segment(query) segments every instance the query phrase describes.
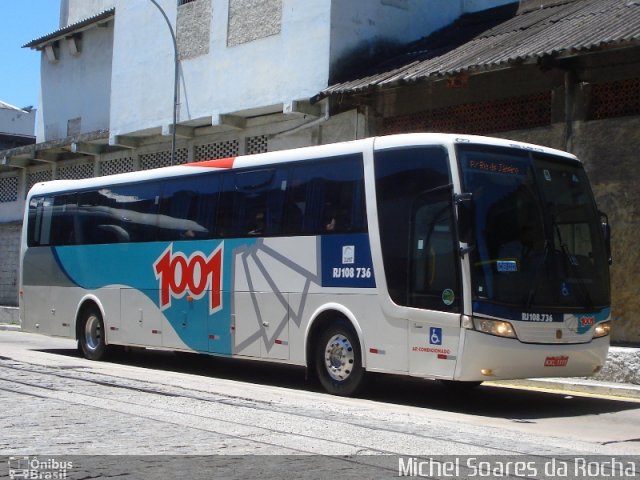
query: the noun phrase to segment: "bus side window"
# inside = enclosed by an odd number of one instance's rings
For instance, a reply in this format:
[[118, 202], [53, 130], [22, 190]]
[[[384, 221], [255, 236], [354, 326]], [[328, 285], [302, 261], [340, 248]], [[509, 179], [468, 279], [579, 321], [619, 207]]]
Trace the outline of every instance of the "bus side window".
[[106, 186], [97, 190], [79, 193], [77, 210], [79, 218], [76, 227], [78, 238], [77, 244], [102, 244], [153, 241], [157, 240], [157, 199], [159, 195], [159, 187], [156, 181], [133, 185]]
[[296, 165], [293, 169], [292, 179], [287, 198], [287, 214], [285, 232], [291, 234], [313, 235], [335, 233], [361, 232], [366, 230], [366, 220], [364, 202], [363, 171], [361, 155], [336, 158], [332, 161]]
[[171, 180], [163, 185], [160, 201], [158, 221], [159, 239], [164, 240], [182, 240], [214, 238], [217, 212], [218, 211], [221, 175], [214, 174], [212, 175], [202, 175]]
[[47, 197], [33, 198], [30, 202], [29, 209], [28, 246], [54, 246], [73, 245], [79, 243], [76, 235], [77, 217], [77, 193]]
[[51, 231], [50, 244], [59, 246], [66, 245], [72, 245], [77, 244], [76, 233], [77, 194], [59, 195], [53, 198], [53, 213], [51, 221]]
[[107, 207], [104, 204], [103, 196], [96, 191], [87, 191], [79, 194], [77, 210], [78, 214], [78, 222], [76, 226], [76, 236], [78, 240], [78, 244], [93, 244], [116, 243], [117, 239], [116, 235], [113, 235], [100, 226], [113, 225], [113, 221], [109, 218]]
[[105, 197], [110, 209], [111, 223], [122, 228], [117, 230], [126, 241], [139, 242], [156, 241], [158, 236], [158, 217], [157, 213], [160, 191], [159, 182], [149, 182], [132, 185], [125, 185], [102, 189], [100, 193]]
[[35, 197], [30, 199], [29, 208], [28, 221], [27, 242], [29, 247], [39, 246], [42, 244], [41, 239], [43, 215], [43, 207], [44, 199], [41, 197], [37, 198]]
[[282, 231], [282, 220], [284, 204], [284, 195], [287, 185], [287, 168], [270, 168], [257, 170], [232, 172], [225, 174], [222, 189], [222, 205], [218, 232], [220, 236], [229, 237], [273, 236], [280, 235]]

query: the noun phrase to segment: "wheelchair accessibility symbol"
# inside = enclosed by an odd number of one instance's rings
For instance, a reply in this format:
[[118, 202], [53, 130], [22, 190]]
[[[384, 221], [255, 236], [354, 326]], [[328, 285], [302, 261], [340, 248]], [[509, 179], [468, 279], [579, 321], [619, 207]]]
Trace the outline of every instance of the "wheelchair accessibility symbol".
[[442, 345], [442, 328], [432, 327], [431, 327], [429, 331], [429, 343], [432, 345]]

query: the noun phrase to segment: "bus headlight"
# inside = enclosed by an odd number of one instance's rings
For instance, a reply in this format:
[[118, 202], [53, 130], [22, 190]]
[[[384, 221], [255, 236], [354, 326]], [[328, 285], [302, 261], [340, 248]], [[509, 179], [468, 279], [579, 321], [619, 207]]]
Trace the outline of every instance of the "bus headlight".
[[610, 334], [611, 328], [611, 324], [610, 320], [605, 322], [599, 323], [595, 326], [593, 338], [598, 338], [606, 336]]
[[486, 319], [473, 317], [474, 326], [477, 331], [501, 337], [518, 338], [510, 322], [504, 321]]

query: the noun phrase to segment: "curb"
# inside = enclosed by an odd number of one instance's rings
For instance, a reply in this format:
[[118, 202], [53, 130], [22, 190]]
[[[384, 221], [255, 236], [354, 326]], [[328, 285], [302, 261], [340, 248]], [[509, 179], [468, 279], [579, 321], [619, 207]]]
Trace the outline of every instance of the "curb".
[[578, 378], [550, 378], [546, 379], [537, 379], [507, 380], [486, 382], [487, 385], [509, 388], [530, 388], [558, 392], [558, 391], [577, 394], [602, 395], [614, 397], [618, 397], [621, 399], [631, 399], [640, 401], [640, 385], [625, 383], [614, 383]]
[[0, 331], [21, 331], [21, 327], [20, 325], [12, 324], [0, 324]]

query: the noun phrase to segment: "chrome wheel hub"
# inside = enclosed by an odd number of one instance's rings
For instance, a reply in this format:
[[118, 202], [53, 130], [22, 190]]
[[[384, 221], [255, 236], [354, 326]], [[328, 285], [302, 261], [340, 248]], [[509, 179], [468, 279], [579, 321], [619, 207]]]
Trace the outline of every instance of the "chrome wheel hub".
[[94, 351], [99, 348], [100, 344], [101, 344], [102, 334], [99, 318], [95, 315], [91, 315], [87, 320], [85, 324], [85, 332], [84, 330], [85, 344], [89, 350]]
[[325, 349], [325, 367], [332, 379], [339, 381], [343, 381], [348, 378], [352, 371], [355, 357], [353, 348], [348, 338], [341, 334], [337, 334], [330, 338]]

